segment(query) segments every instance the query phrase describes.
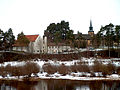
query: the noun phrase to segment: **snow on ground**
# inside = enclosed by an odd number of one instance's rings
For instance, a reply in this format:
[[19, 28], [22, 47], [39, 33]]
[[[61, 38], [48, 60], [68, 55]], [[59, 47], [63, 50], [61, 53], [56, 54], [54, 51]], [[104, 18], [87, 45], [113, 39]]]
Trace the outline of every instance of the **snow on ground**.
[[3, 66], [4, 66], [4, 67], [8, 65], [15, 66], [20, 66], [25, 65], [26, 62], [24, 61], [14, 61], [10, 62], [5, 62], [1, 64], [0, 63], [0, 67]]
[[[99, 77], [90, 77], [91, 74], [90, 73], [80, 72], [75, 73], [73, 72], [69, 74], [63, 76], [63, 75], [56, 72], [57, 73], [51, 74], [49, 75], [48, 73], [44, 72], [40, 72], [37, 74], [39, 78], [48, 79], [50, 78], [55, 79], [64, 79], [79, 80], [95, 80], [110, 79], [119, 79], [120, 81], [119, 77], [120, 79], [120, 76], [116, 74], [114, 74], [107, 76], [107, 78], [102, 77], [102, 73], [100, 72], [96, 72], [95, 75], [97, 76], [101, 76]], [[94, 61], [96, 60], [100, 61], [104, 64], [112, 63], [113, 64], [117, 66], [120, 66], [120, 58], [103, 59], [90, 58], [81, 58], [81, 60], [64, 61], [54, 61], [52, 60], [44, 61], [40, 59], [36, 60], [33, 59], [31, 62], [37, 63], [40, 67], [41, 69], [43, 65], [49, 63], [52, 65], [61, 65], [63, 64], [67, 66], [75, 65], [80, 62], [84, 62], [88, 65], [94, 65]], [[10, 62], [5, 62], [1, 64], [0, 63], [0, 67], [3, 66], [11, 65], [12, 66], [21, 66], [26, 64], [28, 62], [22, 61], [14, 61]], [[13, 77], [15, 76], [6, 75], [8, 76], [4, 78], [15, 79], [19, 77]], [[0, 76], [0, 80], [1, 79], [4, 77]], [[34, 74], [30, 75], [33, 77], [34, 77]], [[20, 78], [22, 78], [25, 76], [20, 76]], [[85, 77], [81, 77], [84, 75], [85, 75]]]
[[[62, 65], [63, 64], [67, 66], [75, 65], [80, 62], [83, 62], [87, 64], [85, 65], [91, 65], [89, 66], [94, 65], [94, 61], [96, 60], [102, 62], [104, 64], [112, 63], [113, 64], [117, 66], [120, 66], [120, 58], [115, 58], [107, 59], [103, 59], [89, 58], [83, 58], [85, 57], [81, 58], [81, 60], [77, 60], [67, 61], [56, 61], [52, 60], [44, 61], [40, 59], [36, 60], [32, 59], [34, 60], [30, 61], [31, 62], [37, 63], [41, 68], [44, 64], [50, 63], [52, 65]], [[9, 65], [14, 66], [19, 66], [26, 65], [24, 64], [28, 62], [22, 61], [12, 61], [10, 62], [5, 62], [1, 64], [0, 65], [1, 66], [5, 66]]]
[[[120, 80], [119, 77], [120, 79], [120, 76], [116, 74], [113, 74], [109, 76], [105, 77], [88, 77], [90, 76], [85, 77], [79, 76], [79, 74], [81, 74], [80, 72], [78, 75], [74, 76], [68, 74], [64, 76], [62, 76], [62, 75], [57, 73], [49, 75], [50, 76], [45, 76], [48, 74], [46, 73], [38, 73], [39, 78], [44, 79], [65, 79], [76, 80]], [[75, 74], [75, 73], [74, 72], [74, 74]]]

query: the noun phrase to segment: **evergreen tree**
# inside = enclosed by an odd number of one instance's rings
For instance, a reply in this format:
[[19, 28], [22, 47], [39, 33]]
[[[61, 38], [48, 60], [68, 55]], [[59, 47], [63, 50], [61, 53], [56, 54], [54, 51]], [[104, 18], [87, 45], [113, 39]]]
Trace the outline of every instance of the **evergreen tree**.
[[69, 22], [61, 21], [60, 23], [54, 24], [56, 23], [51, 23], [44, 32], [44, 35], [47, 36], [48, 40], [48, 41], [53, 42], [59, 42], [57, 41], [61, 42], [59, 41], [65, 42], [68, 37], [68, 34], [71, 32], [72, 34], [70, 35], [73, 35], [73, 31], [72, 33], [70, 29], [69, 26]]
[[118, 56], [118, 58], [120, 53], [119, 49], [120, 37], [120, 25], [116, 25], [115, 28], [115, 33], [116, 37], [115, 35], [115, 41], [117, 44]]
[[23, 32], [21, 32], [20, 34], [19, 32], [16, 43], [21, 45], [24, 46], [28, 46], [28, 45], [30, 42], [25, 36]]
[[115, 39], [116, 44], [117, 42], [117, 47], [119, 47], [120, 39], [120, 25], [116, 25], [115, 28], [115, 35], [116, 33]]
[[0, 29], [0, 50], [4, 49], [3, 48], [3, 41], [4, 35], [3, 37], [4, 32]]
[[8, 48], [10, 48], [11, 51], [12, 49], [12, 45], [14, 44], [15, 40], [15, 35], [14, 37], [13, 32], [11, 28], [6, 32], [5, 33], [5, 37], [4, 35], [6, 43]]
[[[115, 36], [114, 26], [111, 22], [109, 25], [105, 25], [103, 28], [102, 26], [100, 30], [97, 34], [97, 37], [96, 37], [99, 44], [100, 45], [102, 45], [103, 46], [105, 42], [106, 47], [107, 46], [108, 46], [109, 56], [110, 58], [110, 47], [113, 47], [114, 46]], [[105, 40], [105, 41], [104, 42], [104, 40]]]
[[72, 42], [74, 42], [74, 38], [75, 38], [73, 34], [73, 30], [69, 30], [68, 32], [67, 30], [67, 33], [65, 37], [66, 37], [66, 41], [68, 41], [66, 43], [70, 44], [72, 47], [74, 43]]
[[14, 37], [11, 27], [9, 30], [4, 33], [1, 29], [0, 32], [0, 45], [3, 50], [10, 50], [8, 49], [12, 50], [12, 44], [13, 46], [15, 39], [15, 35]]

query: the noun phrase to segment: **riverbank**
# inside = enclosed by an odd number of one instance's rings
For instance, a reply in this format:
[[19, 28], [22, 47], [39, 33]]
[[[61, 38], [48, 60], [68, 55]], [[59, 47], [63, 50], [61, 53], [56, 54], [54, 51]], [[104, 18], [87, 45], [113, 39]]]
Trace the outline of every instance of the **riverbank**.
[[0, 80], [13, 80], [22, 81], [27, 80], [34, 81], [38, 81], [42, 79], [53, 79], [78, 80], [87, 81], [104, 80], [120, 80], [120, 67], [119, 69], [120, 63], [120, 58], [102, 59], [92, 58], [84, 58], [84, 57], [79, 60], [62, 61], [52, 60], [47, 60], [47, 61], [39, 59], [34, 59], [27, 61], [17, 61], [5, 62], [0, 64]]
[[118, 74], [113, 74], [115, 75], [104, 77], [74, 77], [69, 75], [57, 77], [42, 77], [44, 76], [40, 77], [18, 77], [20, 78], [15, 77], [11, 77], [7, 78], [8, 77], [2, 78], [0, 76], [0, 81], [34, 81], [47, 80], [67, 80], [80, 81], [120, 81], [120, 76], [116, 75]]

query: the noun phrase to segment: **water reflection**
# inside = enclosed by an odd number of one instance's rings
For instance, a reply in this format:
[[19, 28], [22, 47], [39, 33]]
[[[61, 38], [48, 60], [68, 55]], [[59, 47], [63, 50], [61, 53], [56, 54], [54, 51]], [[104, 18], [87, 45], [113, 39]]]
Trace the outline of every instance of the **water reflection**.
[[26, 82], [18, 81], [20, 82], [16, 81], [0, 81], [0, 90], [120, 90], [120, 81], [79, 81], [63, 80], [40, 80], [39, 82], [35, 81], [37, 82], [24, 81]]
[[11, 86], [5, 85], [4, 82], [1, 86], [0, 90], [15, 90], [17, 89]]
[[40, 80], [42, 81], [39, 81], [37, 85], [33, 88], [35, 88], [35, 90], [48, 90], [47, 84], [44, 80]]
[[76, 85], [75, 90], [90, 90], [90, 87], [87, 85], [83, 85], [81, 86], [77, 86]]

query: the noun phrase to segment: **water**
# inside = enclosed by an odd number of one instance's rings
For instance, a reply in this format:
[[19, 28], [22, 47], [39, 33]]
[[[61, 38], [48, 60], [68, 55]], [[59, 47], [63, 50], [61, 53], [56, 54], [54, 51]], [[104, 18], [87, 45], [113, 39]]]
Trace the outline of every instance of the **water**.
[[120, 90], [120, 81], [79, 81], [63, 80], [41, 80], [39, 81], [33, 81], [35, 82], [27, 81], [22, 82], [24, 81], [0, 81], [0, 90]]

